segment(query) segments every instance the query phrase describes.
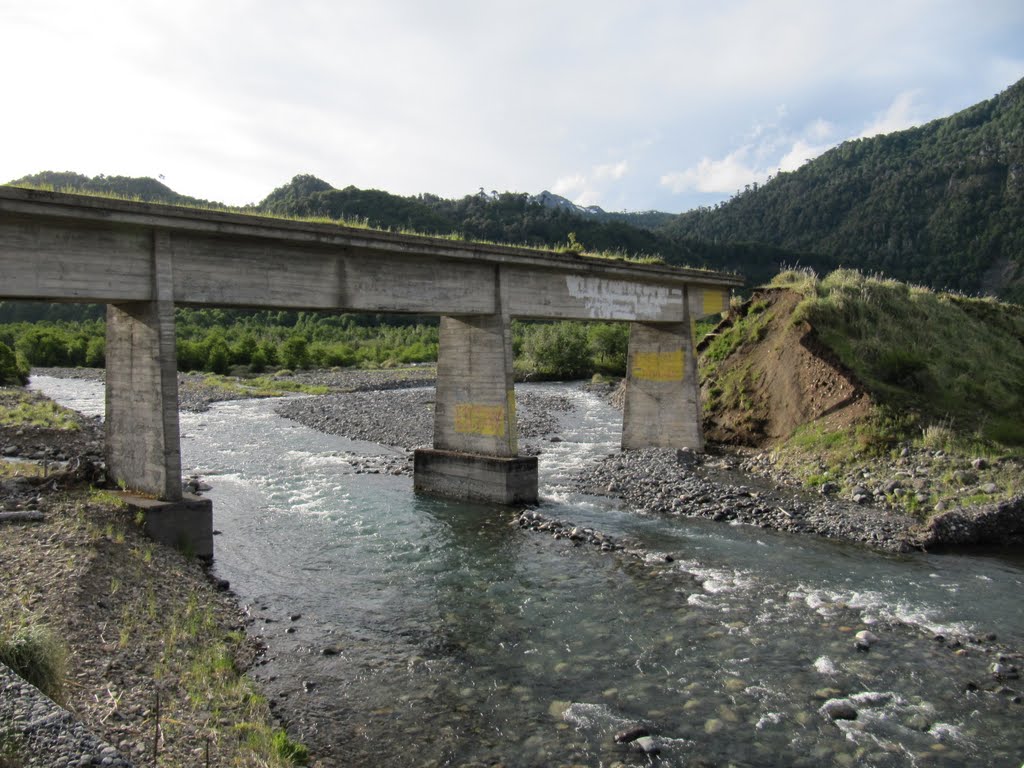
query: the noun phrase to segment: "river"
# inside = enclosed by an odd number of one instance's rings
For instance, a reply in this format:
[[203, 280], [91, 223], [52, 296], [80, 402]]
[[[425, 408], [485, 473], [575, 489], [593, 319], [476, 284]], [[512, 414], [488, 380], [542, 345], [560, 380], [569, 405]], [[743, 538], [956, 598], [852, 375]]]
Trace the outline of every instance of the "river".
[[[977, 555], [889, 555], [830, 541], [708, 521], [643, 517], [610, 499], [582, 496], [568, 482], [577, 469], [617, 449], [621, 416], [597, 398], [569, 385], [529, 385], [573, 399], [574, 410], [559, 416], [562, 442], [546, 443], [540, 457], [542, 513], [642, 544], [647, 559], [585, 547], [511, 525], [515, 513], [500, 507], [437, 500], [413, 494], [411, 477], [373, 470], [394, 465], [402, 451], [319, 433], [276, 415], [274, 400], [245, 400], [217, 404], [205, 413], [181, 415], [183, 466], [212, 484], [217, 574], [230, 582], [268, 646], [266, 658], [253, 672], [294, 734], [332, 765], [418, 766], [423, 765], [602, 766], [650, 764], [637, 745], [614, 744], [615, 732], [642, 723], [655, 735], [661, 766], [817, 766], [1013, 766], [1024, 763], [1024, 704], [994, 683], [990, 669], [1000, 653], [1024, 649], [1024, 558]], [[102, 384], [36, 377], [31, 385], [84, 412], [103, 413]], [[818, 709], [836, 696], [851, 699], [857, 719], [832, 721]], [[856, 649], [853, 635], [866, 627], [879, 638], [868, 652]]]

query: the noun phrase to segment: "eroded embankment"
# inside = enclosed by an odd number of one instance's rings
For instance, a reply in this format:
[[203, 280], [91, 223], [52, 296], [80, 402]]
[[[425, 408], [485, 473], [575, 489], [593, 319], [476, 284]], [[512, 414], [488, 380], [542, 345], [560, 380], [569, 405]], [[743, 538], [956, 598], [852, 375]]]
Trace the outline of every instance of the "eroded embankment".
[[861, 383], [818, 340], [813, 328], [805, 321], [793, 322], [793, 312], [803, 297], [787, 289], [766, 289], [758, 292], [735, 311], [697, 346], [701, 355], [702, 395], [705, 411], [705, 433], [708, 440], [720, 444], [767, 447], [788, 439], [799, 427], [818, 421], [830, 429], [839, 429], [867, 417], [872, 402]]

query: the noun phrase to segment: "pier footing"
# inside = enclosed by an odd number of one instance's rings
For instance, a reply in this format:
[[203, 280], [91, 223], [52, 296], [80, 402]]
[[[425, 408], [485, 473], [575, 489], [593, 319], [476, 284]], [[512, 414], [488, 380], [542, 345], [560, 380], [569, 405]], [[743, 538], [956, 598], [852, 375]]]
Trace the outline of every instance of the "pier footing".
[[495, 457], [432, 449], [415, 450], [414, 467], [414, 489], [418, 492], [444, 497], [492, 502], [506, 505], [535, 504], [538, 500], [538, 468], [537, 457]]
[[159, 543], [175, 547], [183, 552], [205, 560], [212, 560], [214, 551], [213, 540], [212, 501], [186, 493], [180, 501], [163, 501], [126, 493], [121, 496], [129, 508], [143, 514], [143, 530], [151, 538]]

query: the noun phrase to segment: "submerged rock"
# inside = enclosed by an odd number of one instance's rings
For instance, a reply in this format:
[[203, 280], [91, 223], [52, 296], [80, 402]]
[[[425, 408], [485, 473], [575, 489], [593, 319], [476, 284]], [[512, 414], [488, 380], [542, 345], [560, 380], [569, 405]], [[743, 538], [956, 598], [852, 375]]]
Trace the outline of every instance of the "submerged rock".
[[630, 743], [644, 737], [650, 736], [650, 731], [644, 726], [638, 725], [616, 733], [614, 739], [616, 743]]
[[846, 699], [831, 699], [820, 707], [819, 712], [833, 720], [853, 720], [857, 719], [858, 713], [856, 708], [850, 700]]

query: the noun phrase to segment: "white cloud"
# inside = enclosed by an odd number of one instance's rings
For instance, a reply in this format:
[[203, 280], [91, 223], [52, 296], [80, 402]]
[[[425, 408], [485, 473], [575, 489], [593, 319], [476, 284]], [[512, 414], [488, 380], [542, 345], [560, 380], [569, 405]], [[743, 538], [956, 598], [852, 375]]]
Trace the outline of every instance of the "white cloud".
[[[843, 137], [903, 127], [986, 99], [1023, 74], [1024, 5], [1017, 0], [990, 0], [985, 13], [948, 1], [937, 14], [928, 0], [864, 0], [858, 5], [786, 0], [771, 4], [737, 0], [716, 4], [654, 0], [637, 8], [620, 0], [522, 0], [516, 5], [455, 0], [426, 4], [410, 0], [294, 0], [286, 6], [267, 0], [178, 0], [173, 3], [128, 3], [121, 0], [0, 0], [0, 48], [12, 59], [33, 62], [5, 81], [9, 119], [0, 122], [0, 182], [43, 169], [154, 175], [164, 172], [178, 191], [228, 202], [249, 202], [300, 172], [314, 173], [336, 184], [457, 196], [482, 187], [537, 192], [556, 179], [553, 190], [579, 202], [635, 209], [697, 205], [709, 194], [728, 194], [780, 167], [794, 166]], [[894, 94], [902, 95], [879, 114], [873, 113]]]
[[629, 165], [627, 161], [624, 160], [617, 163], [601, 165], [595, 166], [592, 173], [595, 179], [607, 179], [618, 180], [624, 177], [628, 173]]
[[884, 111], [875, 115], [874, 119], [858, 134], [857, 138], [866, 138], [878, 135], [890, 133], [910, 128], [923, 122], [922, 112], [915, 102], [921, 92], [916, 89], [901, 92]]
[[664, 173], [659, 182], [677, 193], [692, 191], [706, 193], [727, 194], [735, 191], [755, 179], [765, 174], [749, 164], [748, 160], [752, 148], [748, 145], [737, 149], [720, 160], [716, 160], [706, 157], [702, 158], [696, 166], [681, 172]]
[[[756, 139], [731, 150], [718, 160], [705, 156], [689, 169], [661, 174], [660, 184], [678, 194], [693, 192], [708, 194], [731, 194], [755, 182], [764, 182], [775, 170], [792, 171], [835, 145], [834, 137], [835, 127], [831, 122], [819, 117], [811, 120], [798, 131], [789, 131], [780, 123], [758, 123], [748, 135]], [[780, 119], [784, 117], [786, 111], [778, 110], [777, 114]]]

